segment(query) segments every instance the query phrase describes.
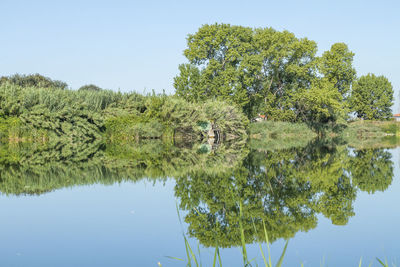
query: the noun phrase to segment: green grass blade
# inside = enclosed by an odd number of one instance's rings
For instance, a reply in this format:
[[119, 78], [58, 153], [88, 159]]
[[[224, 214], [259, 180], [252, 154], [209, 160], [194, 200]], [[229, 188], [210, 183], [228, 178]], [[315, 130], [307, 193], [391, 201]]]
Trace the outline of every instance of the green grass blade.
[[362, 265], [362, 257], [360, 258], [359, 267], [363, 266]]
[[385, 265], [379, 258], [376, 258], [377, 260], [382, 266], [387, 267], [388, 267], [386, 263]]
[[218, 251], [218, 255], [219, 267], [222, 267], [222, 261], [220, 255], [219, 248]]
[[198, 253], [200, 266], [202, 266], [201, 258], [200, 245], [198, 242], [197, 247]]
[[284, 257], [285, 255], [289, 240], [287, 241], [286, 242], [284, 249], [278, 262], [276, 265], [276, 267], [281, 267], [283, 262]]
[[[266, 267], [270, 267], [270, 265], [268, 265], [265, 255], [263, 251], [262, 246], [260, 240], [258, 240], [258, 242], [260, 250], [264, 263]], [[252, 219], [252, 222], [255, 233], [257, 233], [257, 231], [254, 221], [254, 219]]]
[[243, 260], [244, 266], [248, 266], [248, 262], [247, 255], [245, 239], [244, 233], [244, 229], [242, 223], [242, 204], [240, 201], [239, 206], [240, 217], [239, 220], [240, 232], [241, 236], [242, 250]]
[[190, 254], [196, 265], [198, 267], [200, 266], [198, 262], [194, 253], [193, 252], [192, 248], [191, 248], [189, 243], [186, 238], [185, 236], [185, 241], [187, 245], [188, 251], [189, 249]]
[[268, 235], [266, 228], [264, 219], [261, 221], [263, 221], [263, 225], [264, 233], [267, 245], [268, 256], [269, 266], [272, 267], [272, 262], [271, 258], [270, 247]]
[[216, 267], [217, 255], [218, 245], [215, 249], [214, 257], [213, 261], [213, 265], [211, 266]]
[[183, 259], [171, 256], [165, 256], [165, 257], [176, 260], [183, 261], [185, 261]]
[[[186, 237], [183, 230], [183, 226], [180, 215], [179, 208], [177, 202], [176, 203], [176, 208], [178, 216], [178, 217], [180, 224], [183, 237], [185, 242], [185, 246], [188, 263], [186, 264], [190, 267], [191, 267], [191, 259], [190, 255], [194, 255], [192, 250]], [[196, 264], [197, 267], [198, 265], [198, 264], [196, 259], [195, 257], [193, 258]]]
[[187, 265], [190, 267], [191, 267], [191, 260], [189, 251], [188, 247], [188, 245], [189, 247], [188, 242], [185, 236], [184, 235], [185, 246], [186, 252], [188, 263]]

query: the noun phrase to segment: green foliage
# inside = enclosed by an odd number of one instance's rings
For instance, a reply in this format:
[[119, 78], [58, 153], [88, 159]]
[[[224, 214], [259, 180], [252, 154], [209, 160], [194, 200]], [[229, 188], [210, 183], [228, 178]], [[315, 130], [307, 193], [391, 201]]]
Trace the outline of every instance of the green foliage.
[[391, 107], [393, 104], [393, 88], [391, 84], [386, 77], [382, 76], [376, 76], [373, 74], [369, 74], [361, 77], [353, 84], [351, 99], [351, 108], [356, 114], [358, 118], [369, 120], [386, 120], [392, 117]]
[[324, 78], [334, 85], [334, 87], [338, 89], [343, 98], [346, 98], [350, 90], [350, 86], [356, 77], [356, 72], [352, 65], [353, 61], [354, 53], [349, 50], [347, 45], [343, 43], [337, 43], [332, 46], [330, 50], [323, 53], [323, 54], [319, 60], [319, 72], [323, 74]]
[[336, 122], [343, 118], [346, 114], [342, 100], [342, 97], [338, 91], [333, 85], [332, 83], [322, 82], [312, 86], [309, 90], [305, 90], [298, 93], [295, 98], [298, 106], [299, 117], [303, 118], [302, 120], [307, 122], [312, 128], [316, 128], [319, 124], [323, 123]]
[[8, 139], [11, 137], [15, 137], [20, 136], [21, 122], [19, 118], [13, 117], [0, 117], [0, 139]]
[[67, 89], [68, 85], [64, 82], [56, 80], [53, 80], [47, 77], [45, 77], [39, 74], [35, 74], [25, 75], [16, 74], [8, 77], [6, 76], [0, 77], [0, 85], [7, 83], [9, 83], [22, 87], [38, 87], [42, 88], [61, 89]]

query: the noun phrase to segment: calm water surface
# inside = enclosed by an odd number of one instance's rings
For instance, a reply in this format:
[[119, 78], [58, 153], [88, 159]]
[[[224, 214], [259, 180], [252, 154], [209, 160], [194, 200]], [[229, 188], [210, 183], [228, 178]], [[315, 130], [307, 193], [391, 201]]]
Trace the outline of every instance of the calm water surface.
[[[400, 231], [398, 226], [400, 219], [399, 149], [353, 149], [345, 145], [313, 143], [306, 147], [271, 151], [245, 147], [237, 148], [225, 146], [211, 148], [206, 145], [187, 147], [169, 146], [155, 142], [142, 145], [116, 147], [112, 146], [63, 148], [49, 147], [3, 146], [1, 155], [0, 204], [0, 266], [157, 266], [158, 261], [164, 266], [186, 266], [183, 262], [170, 259], [165, 256], [185, 258], [185, 248], [181, 229], [188, 236], [193, 250], [199, 245], [203, 266], [210, 266], [214, 255], [214, 246], [219, 243], [223, 266], [243, 266], [240, 246], [239, 217], [239, 202], [243, 207], [243, 220], [249, 257], [255, 259], [260, 266], [263, 262], [256, 241], [261, 235], [263, 219], [273, 242], [271, 249], [273, 259], [278, 260], [286, 239], [289, 243], [283, 266], [321, 266], [357, 266], [361, 256], [365, 263], [374, 262], [375, 257], [386, 258], [400, 263]], [[177, 213], [177, 204], [183, 223], [182, 227]], [[251, 220], [255, 222], [256, 232]]]

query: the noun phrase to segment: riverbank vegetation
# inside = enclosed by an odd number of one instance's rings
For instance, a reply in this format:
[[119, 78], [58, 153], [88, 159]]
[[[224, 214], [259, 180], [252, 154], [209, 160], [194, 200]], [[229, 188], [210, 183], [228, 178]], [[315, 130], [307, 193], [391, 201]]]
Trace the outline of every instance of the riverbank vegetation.
[[[85, 85], [76, 90], [69, 89], [66, 83], [48, 78], [38, 74], [5, 76], [0, 78], [0, 136], [12, 140], [45, 140], [59, 138], [90, 140], [104, 138], [115, 141], [129, 141], [143, 139], [180, 139], [199, 140], [211, 138], [215, 142], [240, 138], [246, 139], [248, 133], [257, 142], [276, 137], [282, 137], [285, 143], [287, 138], [305, 139], [305, 143], [315, 134], [299, 125], [305, 125], [319, 136], [336, 135], [353, 136], [368, 133], [379, 133], [371, 123], [371, 130], [364, 131], [367, 125], [347, 124], [351, 118], [366, 120], [388, 120], [392, 117], [390, 108], [393, 103], [393, 88], [387, 77], [370, 74], [358, 78], [353, 65], [354, 54], [345, 43], [336, 43], [318, 57], [317, 42], [304, 38], [300, 38], [287, 31], [278, 31], [271, 28], [253, 28], [223, 24], [201, 26], [197, 32], [188, 36], [184, 54], [188, 62], [179, 66], [179, 73], [174, 79], [175, 95], [124, 93], [106, 90], [92, 84]], [[385, 125], [379, 128], [386, 134], [395, 134], [398, 125]], [[249, 122], [259, 115], [270, 122], [249, 127]]]
[[29, 140], [33, 141], [64, 138], [73, 140], [77, 139], [88, 142], [106, 137], [110, 140], [133, 140], [159, 138], [166, 137], [172, 139], [176, 137], [198, 139], [206, 137], [209, 131], [218, 132], [219, 138], [228, 140], [238, 138], [246, 139], [247, 118], [235, 107], [219, 101], [212, 100], [199, 104], [194, 104], [173, 96], [151, 94], [146, 96], [135, 93], [123, 93], [106, 90], [73, 90], [30, 86], [24, 87], [7, 82], [0, 85], [0, 137], [10, 140]]

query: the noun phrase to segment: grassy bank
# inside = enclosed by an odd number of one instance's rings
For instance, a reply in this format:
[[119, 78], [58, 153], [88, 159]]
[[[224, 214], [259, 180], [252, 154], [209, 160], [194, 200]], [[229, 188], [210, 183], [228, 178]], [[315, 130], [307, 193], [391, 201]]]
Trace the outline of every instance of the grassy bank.
[[[324, 133], [323, 138], [332, 138], [337, 139], [342, 143], [348, 144], [350, 146], [357, 149], [372, 148], [391, 148], [400, 145], [400, 122], [392, 121], [355, 121], [342, 126], [342, 130], [338, 132], [328, 131]], [[317, 133], [314, 132], [304, 123], [276, 122], [270, 121], [251, 123], [248, 130], [250, 139], [250, 146], [255, 149], [260, 150], [273, 150], [297, 147], [303, 147], [318, 136]]]
[[358, 149], [369, 148], [373, 148], [384, 147], [389, 148], [398, 146], [400, 143], [400, 130], [400, 122], [392, 121], [357, 121], [348, 123], [346, 128], [340, 133], [340, 137], [350, 146]]
[[296, 147], [302, 147], [306, 146], [309, 142], [317, 136], [305, 123], [298, 123], [280, 122], [267, 121], [263, 122], [251, 123], [249, 127], [250, 145], [252, 148], [264, 150], [273, 150], [289, 148]]

